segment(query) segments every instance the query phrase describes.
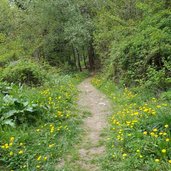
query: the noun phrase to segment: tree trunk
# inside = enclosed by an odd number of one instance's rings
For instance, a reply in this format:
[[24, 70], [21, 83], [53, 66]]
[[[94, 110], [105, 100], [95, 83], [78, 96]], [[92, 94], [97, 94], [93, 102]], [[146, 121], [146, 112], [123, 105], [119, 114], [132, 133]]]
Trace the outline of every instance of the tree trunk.
[[83, 57], [85, 68], [85, 69], [89, 68], [87, 66], [86, 59], [85, 48], [83, 46]]
[[95, 69], [94, 56], [95, 58], [94, 51], [93, 45], [91, 40], [88, 50], [88, 54], [89, 62], [90, 70], [92, 71]]
[[75, 51], [76, 49], [77, 56], [78, 66], [80, 71], [82, 71], [82, 69], [80, 61], [80, 55], [78, 49], [76, 47]]
[[77, 71], [77, 63], [75, 50], [74, 46], [72, 46], [73, 54], [74, 60], [74, 64]]
[[83, 54], [84, 63], [85, 67], [85, 69], [87, 69], [86, 58], [87, 57]]

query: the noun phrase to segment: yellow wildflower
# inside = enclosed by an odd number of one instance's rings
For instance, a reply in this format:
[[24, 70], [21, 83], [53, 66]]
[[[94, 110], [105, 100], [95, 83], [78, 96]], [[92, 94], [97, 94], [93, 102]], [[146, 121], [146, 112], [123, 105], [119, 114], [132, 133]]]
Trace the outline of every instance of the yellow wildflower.
[[23, 143], [18, 144], [21, 146], [23, 146]]
[[121, 156], [126, 157], [128, 155], [125, 153]]
[[157, 128], [156, 128], [152, 130], [155, 132], [157, 132]]
[[155, 162], [160, 162], [160, 160], [159, 159], [155, 159]]
[[56, 144], [51, 144], [50, 143], [49, 148], [51, 148]]
[[37, 159], [37, 161], [40, 161], [42, 157], [40, 156], [38, 156]]
[[159, 105], [155, 106], [158, 108], [161, 108], [161, 106]]
[[21, 150], [17, 153], [19, 154], [23, 154], [23, 150]]
[[40, 165], [38, 165], [35, 167], [39, 169], [40, 167]]
[[10, 140], [10, 142], [13, 142], [14, 141], [14, 137], [11, 137]]
[[9, 145], [7, 143], [4, 145], [7, 150], [9, 147]]
[[147, 131], [144, 131], [143, 134], [146, 135], [147, 135]]
[[166, 149], [162, 149], [161, 153], [162, 151], [162, 153], [166, 153]]
[[168, 138], [166, 138], [166, 142], [169, 142], [170, 139]]
[[11, 150], [10, 155], [11, 156], [13, 156], [13, 152]]
[[170, 126], [167, 124], [163, 127], [168, 128]]

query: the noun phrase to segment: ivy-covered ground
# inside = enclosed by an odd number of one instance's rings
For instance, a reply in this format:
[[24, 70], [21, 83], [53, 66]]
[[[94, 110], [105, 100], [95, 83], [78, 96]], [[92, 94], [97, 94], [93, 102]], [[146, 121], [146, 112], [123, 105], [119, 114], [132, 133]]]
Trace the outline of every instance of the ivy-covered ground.
[[92, 80], [92, 83], [106, 94], [107, 94], [113, 103], [113, 114], [109, 118], [110, 130], [108, 134], [107, 144], [107, 153], [103, 161], [103, 170], [109, 170], [113, 171], [117, 169], [117, 170], [122, 171], [142, 170], [155, 171], [159, 170], [162, 171], [171, 170], [171, 111], [171, 107], [170, 103], [171, 99], [171, 92], [169, 91], [156, 96], [152, 92], [138, 88], [131, 89], [127, 88], [119, 89], [121, 88], [116, 87], [112, 81], [107, 81], [97, 77]]

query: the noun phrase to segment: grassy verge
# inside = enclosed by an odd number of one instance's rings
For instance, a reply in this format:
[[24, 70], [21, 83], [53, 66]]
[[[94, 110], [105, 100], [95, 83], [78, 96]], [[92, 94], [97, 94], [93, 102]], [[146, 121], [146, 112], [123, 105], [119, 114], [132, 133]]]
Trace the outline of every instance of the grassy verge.
[[110, 126], [110, 130], [108, 134], [107, 149], [107, 153], [103, 160], [103, 170], [114, 171], [114, 170], [123, 171], [141, 170], [154, 171], [162, 171], [171, 170], [171, 106], [170, 102], [171, 100], [170, 96], [171, 92], [166, 92], [162, 94], [157, 98], [148, 90], [140, 90], [139, 88], [129, 89], [128, 88], [120, 89], [113, 84], [113, 82], [108, 81], [97, 78], [92, 79], [92, 83], [107, 95], [112, 101], [114, 106], [113, 113], [109, 119]]
[[80, 129], [78, 125], [81, 123], [81, 118], [77, 109], [77, 93], [76, 85], [86, 76], [83, 74], [76, 74], [61, 76], [54, 74], [45, 84], [40, 87], [34, 87], [22, 86], [6, 83], [1, 83], [0, 86], [0, 136], [0, 166], [3, 170], [18, 171], [35, 171], [37, 170], [54, 171], [57, 164], [60, 159], [68, 150], [71, 146], [77, 142]]

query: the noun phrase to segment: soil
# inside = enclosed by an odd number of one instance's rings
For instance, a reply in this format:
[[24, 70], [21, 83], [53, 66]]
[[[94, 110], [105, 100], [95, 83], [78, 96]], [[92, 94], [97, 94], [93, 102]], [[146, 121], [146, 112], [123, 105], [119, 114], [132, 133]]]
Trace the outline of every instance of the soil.
[[79, 152], [81, 161], [84, 168], [83, 170], [99, 171], [100, 167], [95, 163], [96, 164], [90, 164], [93, 159], [102, 156], [105, 152], [105, 147], [99, 142], [103, 142], [104, 137], [101, 136], [102, 132], [104, 128], [107, 128], [107, 117], [110, 113], [111, 109], [111, 106], [109, 101], [104, 94], [103, 94], [94, 87], [92, 86], [91, 82], [91, 78], [89, 78], [85, 80], [77, 87], [80, 91], [79, 99], [78, 103], [79, 107], [88, 110], [91, 114], [90, 116], [85, 119], [84, 124], [85, 135], [83, 138], [83, 142], [81, 146], [80, 147]]
[[111, 105], [109, 101], [104, 94], [103, 94], [94, 87], [91, 83], [91, 78], [88, 78], [83, 81], [78, 87], [79, 92], [78, 105], [81, 112], [87, 111], [90, 115], [84, 119], [84, 121], [83, 128], [84, 132], [81, 143], [75, 146], [75, 147], [78, 151], [77, 150], [78, 159], [73, 161], [72, 158], [74, 158], [74, 154], [70, 156], [67, 157], [67, 161], [61, 161], [61, 163], [62, 167], [66, 165], [69, 165], [70, 169], [68, 170], [73, 171], [101, 171], [100, 165], [99, 158], [105, 155], [105, 149], [104, 142], [106, 137], [102, 136], [103, 134], [104, 129], [107, 129], [108, 125], [107, 124], [107, 120], [108, 116], [112, 110], [111, 109]]

